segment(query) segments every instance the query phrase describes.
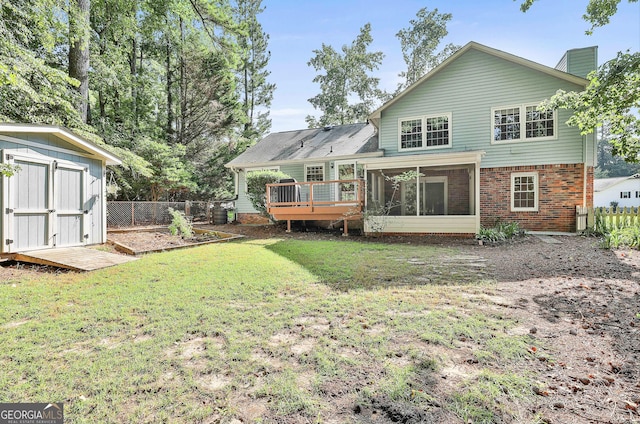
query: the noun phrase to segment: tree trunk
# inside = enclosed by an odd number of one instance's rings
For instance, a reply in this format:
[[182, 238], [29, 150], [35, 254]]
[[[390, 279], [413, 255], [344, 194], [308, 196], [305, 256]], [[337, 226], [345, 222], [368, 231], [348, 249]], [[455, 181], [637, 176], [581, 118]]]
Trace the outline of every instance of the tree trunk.
[[79, 99], [76, 106], [83, 123], [87, 123], [88, 114], [89, 82], [88, 72], [89, 68], [90, 16], [90, 0], [73, 0], [70, 6], [69, 15], [69, 38], [70, 42], [69, 53], [69, 76], [80, 81], [80, 86], [76, 88], [79, 94]]
[[166, 86], [167, 110], [167, 117], [166, 128], [167, 140], [169, 144], [173, 144], [173, 129], [174, 119], [173, 106], [172, 85], [173, 73], [171, 67], [171, 44], [170, 35], [168, 32], [166, 35]]

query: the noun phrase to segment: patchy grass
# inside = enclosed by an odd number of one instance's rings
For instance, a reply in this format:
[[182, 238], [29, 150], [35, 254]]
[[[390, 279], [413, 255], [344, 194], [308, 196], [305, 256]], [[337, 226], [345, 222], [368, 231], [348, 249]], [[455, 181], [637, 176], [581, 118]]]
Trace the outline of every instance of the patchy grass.
[[[519, 362], [530, 357], [528, 335], [506, 335], [516, 322], [484, 311], [477, 299], [493, 290], [480, 268], [464, 258], [455, 261], [457, 251], [443, 248], [338, 241], [252, 240], [144, 256], [138, 261], [90, 273], [47, 275], [0, 284], [0, 402], [65, 402], [65, 422], [212, 422], [237, 418], [247, 422], [360, 422], [369, 419], [366, 414], [394, 414], [410, 422], [444, 416], [464, 423], [514, 418], [513, 408], [528, 399], [531, 381], [515, 373]], [[463, 379], [442, 379], [441, 374], [457, 354], [475, 359]]]

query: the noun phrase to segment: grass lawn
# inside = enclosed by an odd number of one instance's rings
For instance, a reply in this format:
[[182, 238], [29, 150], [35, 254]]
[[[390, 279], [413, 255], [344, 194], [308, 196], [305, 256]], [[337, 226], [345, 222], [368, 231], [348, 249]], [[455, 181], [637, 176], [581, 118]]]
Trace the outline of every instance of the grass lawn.
[[493, 291], [493, 282], [486, 281], [480, 266], [446, 248], [337, 241], [280, 240], [274, 239], [226, 243], [145, 256], [138, 261], [86, 274], [70, 273], [0, 282], [0, 402], [64, 402], [66, 423], [125, 422], [366, 422], [374, 414], [389, 417], [397, 413], [408, 422], [431, 419], [457, 422], [491, 422], [516, 419], [519, 406], [533, 396], [529, 377], [518, 372], [519, 364], [530, 357], [528, 335], [512, 335], [508, 330], [518, 324], [485, 308], [483, 299]]

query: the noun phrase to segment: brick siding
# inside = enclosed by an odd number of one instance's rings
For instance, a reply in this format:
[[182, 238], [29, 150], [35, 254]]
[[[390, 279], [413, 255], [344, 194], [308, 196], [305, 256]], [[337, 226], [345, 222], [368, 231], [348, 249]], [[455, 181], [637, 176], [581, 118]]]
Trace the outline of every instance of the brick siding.
[[[565, 164], [557, 165], [524, 166], [501, 168], [489, 168], [481, 169], [480, 176], [480, 199], [481, 225], [491, 227], [499, 220], [503, 222], [518, 222], [522, 228], [533, 231], [555, 231], [572, 232], [576, 231], [575, 205], [583, 205], [584, 164]], [[511, 174], [518, 172], [538, 172], [538, 211], [511, 212]], [[593, 167], [587, 167], [587, 206], [593, 206]]]

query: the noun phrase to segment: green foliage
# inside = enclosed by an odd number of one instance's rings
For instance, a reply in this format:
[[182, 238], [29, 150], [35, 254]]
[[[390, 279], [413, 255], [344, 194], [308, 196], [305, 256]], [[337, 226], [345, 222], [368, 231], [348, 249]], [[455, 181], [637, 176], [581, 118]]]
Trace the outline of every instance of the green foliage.
[[597, 148], [597, 160], [598, 166], [595, 171], [595, 178], [602, 178], [623, 177], [633, 175], [640, 172], [640, 163], [629, 163], [619, 156], [614, 156], [612, 152], [613, 147], [609, 142], [610, 134], [609, 136], [608, 126], [604, 123], [601, 136], [599, 138]]
[[168, 228], [172, 235], [180, 235], [184, 238], [189, 238], [193, 237], [193, 226], [191, 222], [185, 216], [184, 212], [169, 208], [168, 210], [172, 217], [172, 221]]
[[612, 147], [612, 154], [623, 157], [625, 161], [634, 163], [640, 161], [640, 119], [635, 113], [640, 107], [640, 52], [632, 53], [625, 53], [619, 52], [616, 58], [605, 63], [596, 71], [589, 74], [588, 78], [590, 82], [585, 91], [581, 92], [567, 92], [560, 90], [549, 100], [542, 103], [538, 109], [569, 109], [575, 112], [567, 122], [568, 125], [577, 126], [583, 135], [592, 133], [598, 127], [606, 123], [609, 133], [608, 140]]
[[66, 70], [57, 64], [56, 47], [64, 27], [61, 10], [62, 3], [55, 0], [14, 0], [0, 2], [0, 82], [0, 121], [40, 123], [62, 125], [69, 127], [82, 127], [83, 125], [74, 106], [75, 98], [74, 88], [79, 82], [68, 76]]
[[[368, 49], [373, 40], [371, 33], [371, 25], [368, 23], [360, 29], [360, 33], [350, 45], [343, 45], [340, 53], [331, 46], [323, 44], [321, 49], [312, 51], [316, 55], [307, 63], [317, 71], [324, 71], [324, 74], [318, 74], [312, 81], [320, 84], [321, 93], [308, 100], [312, 105], [322, 113], [319, 119], [310, 115], [305, 118], [310, 128], [361, 122], [365, 122], [377, 103], [387, 98], [387, 94], [378, 88], [379, 79], [368, 75], [373, 71], [378, 69], [385, 55], [381, 52], [369, 52]], [[357, 103], [351, 103], [355, 98]]]
[[[585, 31], [586, 35], [591, 35], [595, 27], [601, 27], [609, 24], [611, 17], [617, 12], [617, 8], [621, 0], [589, 0], [583, 19], [592, 25], [590, 29]], [[520, 9], [525, 13], [531, 7], [536, 0], [526, 0], [521, 3]], [[628, 0], [629, 3], [633, 3], [638, 2], [638, 0]], [[512, 0], [515, 1], [522, 1], [520, 0]]]
[[596, 210], [594, 221], [594, 227], [588, 232], [602, 237], [601, 246], [606, 249], [626, 247], [640, 249], [640, 221], [633, 216], [628, 216], [624, 217], [620, 216], [609, 216], [606, 210]]
[[[578, 127], [583, 135], [593, 133], [598, 126], [606, 125], [610, 134], [609, 141], [612, 147], [612, 154], [621, 157], [627, 162], [636, 163], [640, 161], [640, 119], [637, 114], [640, 104], [640, 52], [618, 52], [617, 57], [605, 63], [597, 70], [588, 75], [589, 83], [585, 91], [579, 92], [567, 92], [560, 90], [549, 100], [540, 105], [539, 110], [560, 108], [573, 110], [575, 112], [566, 124]], [[621, 0], [590, 0], [583, 18], [593, 26], [585, 32], [590, 35], [596, 27], [607, 25], [615, 13]], [[524, 13], [538, 0], [526, 0], [520, 4]], [[630, 4], [639, 0], [629, 0]]]
[[20, 169], [18, 166], [0, 163], [0, 177], [5, 176], [9, 177], [11, 176]]
[[247, 193], [247, 197], [251, 202], [255, 209], [265, 216], [269, 216], [266, 207], [266, 185], [269, 184], [276, 183], [282, 179], [288, 179], [292, 177], [280, 171], [261, 170], [259, 171], [251, 171], [246, 173]]
[[395, 36], [400, 40], [404, 61], [408, 69], [398, 75], [405, 81], [398, 86], [398, 93], [418, 80], [429, 71], [461, 47], [450, 43], [446, 45], [438, 52], [436, 51], [442, 40], [448, 33], [446, 26], [453, 16], [449, 13], [439, 14], [437, 8], [430, 12], [426, 7], [419, 10], [416, 15], [417, 19], [409, 20], [410, 26], [399, 31]]
[[263, 12], [262, 0], [238, 0], [234, 13], [236, 20], [246, 26], [247, 31], [238, 37], [238, 43], [241, 50], [240, 65], [237, 74], [237, 85], [245, 119], [242, 136], [255, 140], [262, 138], [269, 130], [271, 126], [268, 109], [270, 108], [276, 86], [266, 81], [270, 73], [267, 69], [271, 54], [268, 48], [269, 36], [263, 30], [256, 16]]
[[486, 228], [482, 227], [476, 236], [476, 239], [493, 243], [511, 240], [517, 237], [520, 237], [524, 235], [524, 231], [522, 230], [517, 222], [503, 223], [505, 222], [499, 222], [492, 228]]

